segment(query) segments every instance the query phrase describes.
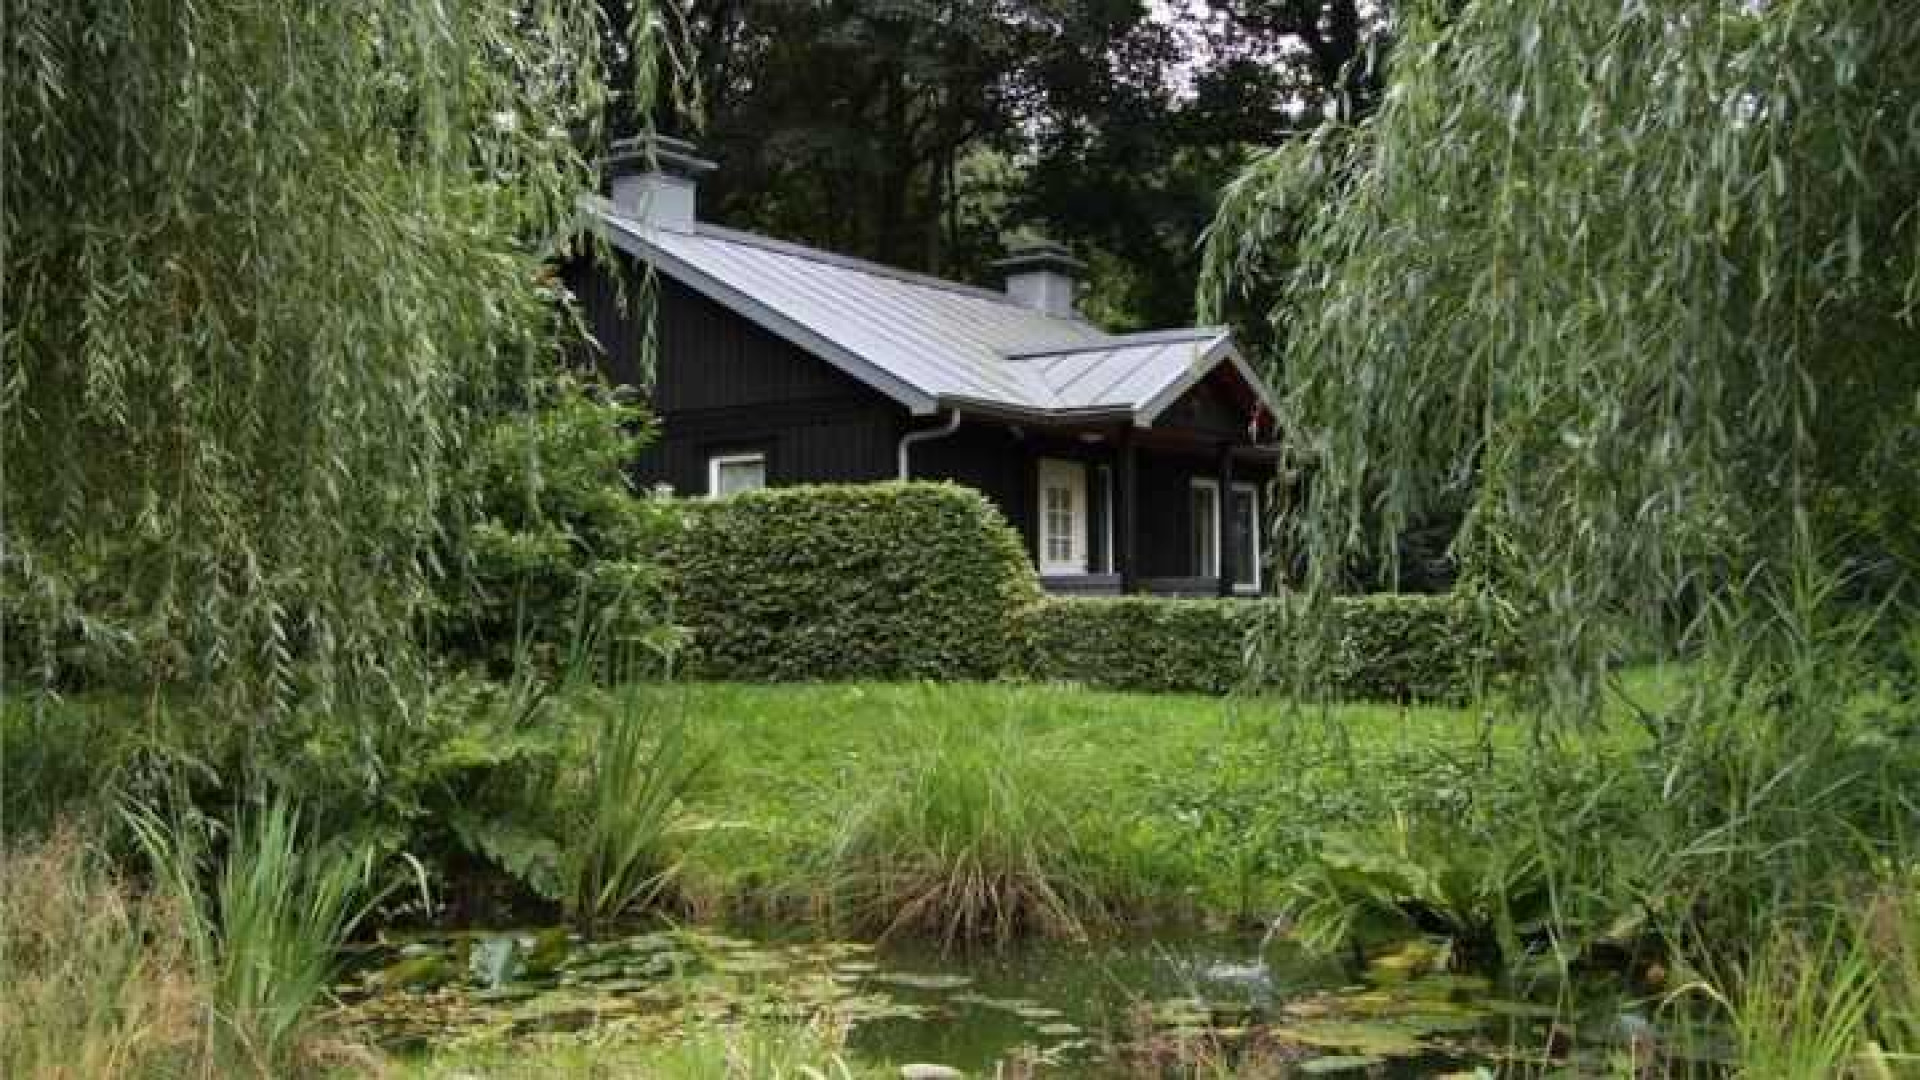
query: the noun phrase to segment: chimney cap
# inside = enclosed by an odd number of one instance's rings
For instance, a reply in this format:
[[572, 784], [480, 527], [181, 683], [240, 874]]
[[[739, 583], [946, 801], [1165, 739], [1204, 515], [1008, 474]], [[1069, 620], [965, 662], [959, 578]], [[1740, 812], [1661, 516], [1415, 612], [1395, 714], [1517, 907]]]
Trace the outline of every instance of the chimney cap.
[[661, 174], [687, 180], [695, 180], [717, 168], [713, 161], [698, 156], [695, 145], [683, 139], [648, 133], [614, 140], [606, 163], [612, 175]]
[[1056, 317], [1075, 317], [1080, 275], [1086, 268], [1084, 263], [1072, 257], [1064, 246], [1030, 234], [1011, 244], [1008, 256], [995, 262], [993, 266], [1004, 274], [1006, 295], [1016, 304]]
[[1073, 257], [1069, 249], [1058, 243], [1044, 239], [1026, 239], [1009, 245], [1008, 255], [991, 264], [994, 268], [1009, 274], [1042, 271], [1052, 271], [1075, 277], [1087, 268], [1085, 263]]

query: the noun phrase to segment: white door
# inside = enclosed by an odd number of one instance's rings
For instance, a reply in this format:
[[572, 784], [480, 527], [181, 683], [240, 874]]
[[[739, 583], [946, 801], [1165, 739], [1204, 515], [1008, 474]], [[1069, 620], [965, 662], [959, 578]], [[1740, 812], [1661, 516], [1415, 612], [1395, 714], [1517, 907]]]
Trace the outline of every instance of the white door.
[[1042, 458], [1038, 464], [1038, 533], [1040, 573], [1044, 576], [1087, 574], [1087, 480], [1085, 467], [1082, 463]]

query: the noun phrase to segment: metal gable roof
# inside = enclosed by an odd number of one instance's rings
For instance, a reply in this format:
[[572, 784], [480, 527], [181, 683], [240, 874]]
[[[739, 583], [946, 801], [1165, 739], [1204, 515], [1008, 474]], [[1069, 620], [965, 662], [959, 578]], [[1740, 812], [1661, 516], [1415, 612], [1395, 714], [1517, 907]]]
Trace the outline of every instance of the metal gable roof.
[[1125, 412], [1147, 425], [1172, 399], [1220, 362], [1235, 361], [1270, 408], [1272, 400], [1235, 353], [1225, 329], [1209, 328], [1134, 335], [1109, 335], [1079, 318], [1062, 318], [1027, 308], [993, 292], [700, 223], [690, 232], [660, 229], [620, 214], [605, 199], [592, 199], [585, 208], [615, 246], [835, 365], [923, 416], [962, 402], [1037, 416]]

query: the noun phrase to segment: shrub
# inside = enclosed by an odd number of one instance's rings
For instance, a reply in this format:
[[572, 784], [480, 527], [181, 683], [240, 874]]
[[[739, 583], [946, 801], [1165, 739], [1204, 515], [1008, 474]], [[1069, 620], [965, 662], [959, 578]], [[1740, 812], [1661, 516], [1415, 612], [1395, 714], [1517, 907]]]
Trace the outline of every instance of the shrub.
[[1454, 596], [1372, 595], [1335, 599], [1326, 610], [1330, 623], [1309, 634], [1286, 600], [1208, 600], [1149, 597], [1050, 599], [1025, 611], [1019, 636], [1027, 651], [1019, 670], [1029, 677], [1123, 690], [1219, 693], [1246, 686], [1282, 682], [1291, 672], [1273, 657], [1310, 639], [1320, 644], [1313, 680], [1337, 700], [1458, 701], [1469, 695], [1476, 662], [1485, 655], [1467, 602]]
[[692, 671], [703, 677], [759, 681], [912, 678], [958, 679], [998, 677], [1015, 656], [1010, 633], [1019, 612], [1039, 598], [1038, 584], [1017, 536], [983, 496], [967, 488], [943, 484], [785, 487], [698, 504], [674, 556], [679, 619], [692, 630]]
[[536, 383], [529, 407], [510, 409], [473, 447], [454, 506], [474, 517], [452, 533], [449, 571], [441, 589], [439, 631], [441, 652], [459, 661], [484, 663], [501, 674], [528, 658], [546, 669], [591, 667], [603, 657], [630, 659], [671, 649], [675, 639], [666, 617], [664, 572], [654, 557], [678, 525], [673, 503], [663, 498], [637, 497], [624, 470], [653, 434], [645, 411], [590, 383], [562, 375]]

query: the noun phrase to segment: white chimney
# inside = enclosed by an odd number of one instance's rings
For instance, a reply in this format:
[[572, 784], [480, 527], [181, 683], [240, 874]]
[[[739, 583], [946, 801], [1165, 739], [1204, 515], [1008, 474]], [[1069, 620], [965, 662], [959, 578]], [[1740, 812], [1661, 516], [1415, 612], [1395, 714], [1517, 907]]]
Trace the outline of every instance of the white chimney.
[[674, 232], [692, 232], [695, 222], [698, 179], [715, 168], [714, 163], [696, 156], [694, 146], [682, 140], [656, 135], [642, 135], [614, 141], [606, 167], [611, 176], [611, 196], [616, 212], [655, 227]]
[[1058, 317], [1075, 317], [1079, 277], [1085, 268], [1085, 264], [1072, 257], [1066, 248], [1046, 240], [1017, 245], [1010, 250], [1009, 255], [992, 265], [1005, 273], [1005, 292], [1017, 304]]

